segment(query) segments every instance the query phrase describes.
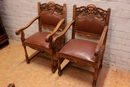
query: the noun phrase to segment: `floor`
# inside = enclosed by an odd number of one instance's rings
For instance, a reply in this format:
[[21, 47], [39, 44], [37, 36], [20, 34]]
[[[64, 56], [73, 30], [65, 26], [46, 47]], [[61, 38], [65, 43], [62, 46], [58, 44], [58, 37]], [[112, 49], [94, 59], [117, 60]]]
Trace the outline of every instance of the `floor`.
[[[15, 83], [15, 86], [18, 87], [91, 87], [92, 79], [93, 78], [91, 73], [85, 70], [78, 68], [72, 64], [67, 68], [64, 71], [62, 75], [63, 76], [58, 76], [57, 71], [53, 74], [51, 73], [50, 64], [50, 60], [49, 60], [43, 56], [45, 56], [45, 54], [40, 54], [32, 60], [30, 64], [27, 64], [25, 61], [24, 51], [22, 46], [20, 42], [19, 41], [11, 40], [11, 39], [9, 40], [10, 44], [0, 49], [0, 87], [8, 87], [6, 86], [10, 83]], [[112, 67], [110, 67], [106, 65], [104, 65], [100, 73], [100, 75], [98, 79], [97, 87], [130, 87], [130, 72], [128, 72]], [[30, 55], [31, 53], [35, 51], [29, 48], [28, 49]]]

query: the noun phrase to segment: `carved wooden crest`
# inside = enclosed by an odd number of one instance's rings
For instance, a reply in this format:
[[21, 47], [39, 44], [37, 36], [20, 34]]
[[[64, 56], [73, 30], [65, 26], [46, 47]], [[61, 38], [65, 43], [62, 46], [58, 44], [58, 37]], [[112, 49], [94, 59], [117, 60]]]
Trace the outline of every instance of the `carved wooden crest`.
[[40, 9], [42, 10], [40, 11], [48, 12], [49, 10], [49, 12], [58, 14], [62, 15], [63, 13], [62, 14], [63, 8], [64, 7], [58, 4], [53, 3], [55, 2], [49, 1], [51, 2], [41, 4]]
[[[107, 11], [97, 7], [95, 5], [91, 4], [90, 4], [87, 6], [76, 7], [75, 12], [76, 10], [76, 15], [75, 13], [76, 19], [76, 25], [74, 26], [75, 30], [74, 29], [75, 33], [75, 34], [79, 34], [80, 36], [84, 36], [89, 38], [93, 38], [97, 39], [100, 38], [101, 34], [101, 32], [100, 33], [98, 32], [99, 33], [95, 32], [97, 29], [99, 30], [97, 31], [101, 31], [104, 29], [101, 27], [105, 26], [107, 19], [106, 20], [107, 16]], [[97, 25], [99, 27], [97, 28], [92, 26], [88, 27], [87, 26], [86, 31], [85, 28], [83, 26], [82, 29], [78, 29], [82, 27], [78, 27], [77, 29], [77, 21], [78, 23], [80, 19], [81, 20], [80, 22], [84, 20], [83, 24], [84, 23], [85, 23], [85, 20], [87, 20], [86, 22], [91, 22], [91, 24], [93, 20], [93, 23], [96, 23], [96, 25], [93, 25], [95, 26]], [[88, 24], [88, 26], [90, 25], [87, 23], [85, 24]], [[83, 28], [84, 28], [84, 30], [82, 30]], [[93, 32], [91, 31], [95, 31]]]
[[87, 5], [89, 6], [84, 6], [77, 8], [76, 9], [76, 14], [78, 18], [86, 17], [89, 18], [94, 18], [100, 20], [100, 21], [105, 22], [106, 21], [107, 11], [103, 10], [104, 9], [99, 8], [92, 4]]

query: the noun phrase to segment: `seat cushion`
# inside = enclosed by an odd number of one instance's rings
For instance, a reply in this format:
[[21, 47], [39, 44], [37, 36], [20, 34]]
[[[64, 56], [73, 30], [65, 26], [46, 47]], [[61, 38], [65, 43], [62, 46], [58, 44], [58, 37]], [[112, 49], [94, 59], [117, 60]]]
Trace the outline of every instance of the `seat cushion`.
[[[45, 32], [38, 32], [29, 37], [24, 41], [24, 44], [34, 46], [38, 46], [46, 48], [49, 48], [49, 43], [48, 43], [45, 41], [46, 37], [49, 33]], [[56, 36], [56, 35], [55, 34], [55, 36]]]
[[94, 54], [97, 43], [84, 40], [78, 39], [73, 39], [71, 40], [65, 45], [64, 46], [60, 51], [59, 53], [62, 55], [62, 54], [74, 57], [79, 58], [82, 60], [86, 60], [91, 62], [95, 62], [96, 61], [96, 57], [95, 59]]

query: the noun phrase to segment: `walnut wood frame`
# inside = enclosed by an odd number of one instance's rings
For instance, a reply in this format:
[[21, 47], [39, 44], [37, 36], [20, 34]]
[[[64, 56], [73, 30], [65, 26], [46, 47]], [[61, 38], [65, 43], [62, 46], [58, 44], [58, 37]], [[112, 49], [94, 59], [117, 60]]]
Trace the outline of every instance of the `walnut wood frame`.
[[[71, 39], [75, 39], [75, 34], [77, 34], [77, 33], [85, 36], [91, 38], [99, 38], [99, 41], [95, 49], [95, 51], [94, 56], [98, 59], [94, 62], [89, 61], [85, 61], [81, 59], [75, 57], [62, 54], [59, 53], [60, 49], [57, 49], [57, 53], [56, 53], [58, 60], [58, 73], [60, 77], [62, 74], [62, 72], [65, 67], [62, 70], [61, 67], [61, 63], [62, 63], [64, 59], [68, 59], [71, 62], [73, 62], [87, 65], [93, 67], [94, 69], [93, 76], [94, 74], [93, 83], [92, 82], [93, 87], [97, 86], [96, 85], [99, 74], [99, 72], [102, 67], [103, 58], [103, 54], [100, 54], [103, 52], [104, 54], [104, 50], [101, 50], [102, 45], [104, 48], [106, 44], [106, 42], [107, 34], [109, 22], [110, 14], [111, 10], [109, 7], [108, 10], [104, 10], [101, 8], [94, 6], [96, 5], [90, 4], [87, 6], [76, 7], [76, 5], [73, 6], [73, 20], [69, 23], [68, 24], [65, 28], [63, 32], [58, 36], [53, 39], [53, 43], [54, 42], [58, 40], [63, 36], [64, 36], [71, 26], [72, 26], [72, 35]], [[102, 30], [102, 34], [98, 34], [86, 32], [84, 32], [76, 30], [76, 29], [75, 25], [78, 19], [81, 18], [86, 18], [86, 17], [91, 19], [92, 18], [96, 17], [99, 20], [104, 24], [104, 29]]]
[[[53, 73], [55, 72], [57, 68], [57, 64], [54, 64], [54, 55], [56, 47], [59, 48], [60, 48], [61, 45], [58, 45], [58, 46], [54, 44], [58, 42], [58, 43], [63, 44], [65, 43], [65, 36], [63, 36], [62, 41], [58, 41], [54, 43], [52, 43], [53, 35], [57, 33], [56, 32], [60, 30], [61, 31], [63, 30], [66, 25], [66, 4], [63, 4], [63, 6], [55, 3], [51, 1], [50, 2], [41, 4], [42, 3], [38, 2], [38, 16], [37, 16], [34, 18], [24, 27], [16, 30], [15, 34], [16, 32], [16, 36], [17, 35], [21, 34], [21, 41], [24, 48], [26, 60], [27, 64], [29, 64], [31, 59], [35, 57], [35, 56], [41, 52], [46, 52], [50, 54], [51, 56], [51, 68]], [[42, 47], [36, 46], [29, 44], [25, 44], [24, 41], [26, 40], [24, 30], [26, 29], [36, 21], [37, 19], [38, 21], [39, 32], [42, 32], [43, 30], [43, 28], [49, 29], [53, 31], [49, 33], [51, 34], [48, 34], [45, 40], [49, 45], [49, 50], [48, 48], [44, 48]], [[45, 12], [50, 12], [60, 15], [62, 18], [56, 26], [46, 25], [41, 23], [41, 14]], [[26, 46], [28, 46], [36, 50], [37, 50], [36, 54], [30, 58], [29, 59], [27, 51]]]

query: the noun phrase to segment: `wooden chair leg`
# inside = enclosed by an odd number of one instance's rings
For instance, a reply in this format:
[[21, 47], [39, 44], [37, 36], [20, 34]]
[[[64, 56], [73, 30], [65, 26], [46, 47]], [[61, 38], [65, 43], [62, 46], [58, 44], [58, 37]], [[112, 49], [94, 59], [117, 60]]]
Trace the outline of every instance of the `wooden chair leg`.
[[51, 57], [51, 68], [53, 74], [54, 72], [54, 63], [53, 54]]
[[27, 52], [26, 46], [23, 46], [24, 48], [26, 60], [27, 64], [31, 63], [30, 62]]
[[51, 61], [51, 65], [52, 73], [55, 73], [57, 69], [58, 66], [56, 62], [55, 64], [54, 55], [52, 53]]
[[100, 68], [102, 68], [102, 64], [103, 62], [104, 56], [102, 55], [100, 66]]
[[58, 75], [61, 76], [62, 75], [61, 68], [61, 61], [59, 57], [58, 60]]
[[102, 60], [99, 67], [102, 68]]
[[100, 70], [96, 69], [95, 69], [93, 81], [92, 85], [94, 86], [92, 87], [96, 87], [97, 80], [98, 76], [98, 71]]

